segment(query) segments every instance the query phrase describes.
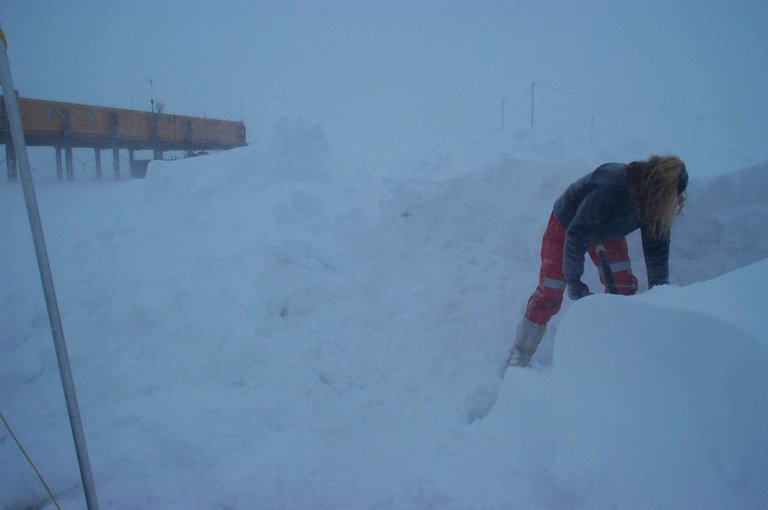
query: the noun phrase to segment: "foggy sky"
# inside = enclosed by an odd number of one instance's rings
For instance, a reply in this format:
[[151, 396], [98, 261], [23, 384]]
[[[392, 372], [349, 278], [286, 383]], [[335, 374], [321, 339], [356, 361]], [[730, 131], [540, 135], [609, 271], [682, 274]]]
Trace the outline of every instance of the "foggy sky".
[[581, 138], [592, 128], [596, 138], [620, 133], [660, 145], [659, 150], [712, 151], [720, 140], [735, 145], [757, 160], [768, 158], [764, 140], [768, 138], [768, 35], [768, 3], [761, 1], [509, 1], [505, 2], [411, 1], [276, 1], [272, 2], [202, 1], [77, 1], [4, 0], [0, 5], [0, 20], [8, 37], [14, 81], [22, 96], [148, 110], [150, 97], [165, 104], [165, 112], [246, 121], [249, 142], [258, 143], [281, 116], [297, 116], [322, 125], [335, 147], [423, 150], [487, 134], [501, 126], [501, 100], [506, 100], [505, 121], [508, 128], [530, 129], [530, 83], [536, 82], [536, 128]]

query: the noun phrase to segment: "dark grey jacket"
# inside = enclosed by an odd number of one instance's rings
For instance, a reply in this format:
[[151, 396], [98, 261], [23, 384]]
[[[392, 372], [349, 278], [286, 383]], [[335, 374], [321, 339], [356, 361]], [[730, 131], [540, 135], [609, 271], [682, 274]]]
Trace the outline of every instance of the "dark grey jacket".
[[641, 227], [641, 236], [648, 277], [649, 288], [655, 285], [668, 283], [669, 236], [654, 237], [646, 226], [642, 225], [637, 217], [624, 172], [626, 165], [608, 162], [569, 186], [554, 204], [554, 215], [566, 231], [564, 246], [563, 271], [567, 282], [571, 283], [580, 280], [584, 267], [584, 257], [587, 247], [615, 238], [623, 237]]

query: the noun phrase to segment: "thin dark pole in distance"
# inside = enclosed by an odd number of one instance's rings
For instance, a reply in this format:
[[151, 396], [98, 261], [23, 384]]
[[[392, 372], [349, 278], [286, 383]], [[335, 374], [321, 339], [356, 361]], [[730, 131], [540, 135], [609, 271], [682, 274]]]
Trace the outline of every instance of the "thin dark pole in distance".
[[531, 85], [531, 126], [533, 129], [534, 125], [534, 82], [532, 82]]
[[34, 185], [32, 178], [15, 88], [13, 84], [4, 33], [0, 23], [0, 82], [3, 88], [6, 111], [19, 167], [19, 172], [43, 288], [64, 392], [88, 509], [98, 510], [98, 504], [84, 435], [59, 311]]
[[505, 126], [505, 116], [506, 98], [502, 99], [501, 119], [501, 125], [503, 129]]

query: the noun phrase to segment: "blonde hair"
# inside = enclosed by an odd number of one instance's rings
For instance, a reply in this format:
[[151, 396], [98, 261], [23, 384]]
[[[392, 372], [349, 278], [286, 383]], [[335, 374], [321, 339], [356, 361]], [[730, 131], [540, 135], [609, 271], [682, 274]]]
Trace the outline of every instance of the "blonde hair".
[[686, 199], [686, 192], [678, 193], [678, 187], [681, 176], [685, 170], [685, 164], [676, 156], [660, 156], [654, 155], [645, 161], [628, 163], [625, 172], [629, 185], [630, 194], [634, 204], [638, 218], [644, 226], [649, 227], [652, 235], [656, 237], [668, 237], [675, 216], [681, 213]]

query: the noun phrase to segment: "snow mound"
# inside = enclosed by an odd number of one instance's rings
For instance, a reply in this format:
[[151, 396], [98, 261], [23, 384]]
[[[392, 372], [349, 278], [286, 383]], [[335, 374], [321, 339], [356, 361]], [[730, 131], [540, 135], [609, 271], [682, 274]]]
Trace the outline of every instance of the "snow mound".
[[[575, 303], [563, 318], [557, 334], [553, 370], [559, 450], [553, 469], [564, 485], [573, 487], [570, 497], [589, 508], [652, 508], [656, 507], [697, 508], [756, 508], [768, 499], [768, 490], [764, 484], [768, 471], [768, 443], [764, 438], [764, 424], [768, 422], [768, 346], [763, 335], [768, 322], [764, 317], [766, 298], [745, 299], [727, 304], [723, 301], [729, 287], [740, 287], [745, 275], [763, 282], [768, 275], [768, 260], [716, 280], [684, 288], [657, 288], [640, 298], [629, 299], [613, 296], [598, 296]], [[716, 303], [717, 312], [709, 304]]]

